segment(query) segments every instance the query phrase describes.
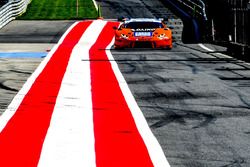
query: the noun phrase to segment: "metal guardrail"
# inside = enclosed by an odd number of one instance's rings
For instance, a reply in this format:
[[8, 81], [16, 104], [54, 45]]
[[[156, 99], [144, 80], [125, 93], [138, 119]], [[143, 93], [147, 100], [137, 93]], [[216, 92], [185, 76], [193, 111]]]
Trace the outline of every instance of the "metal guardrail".
[[207, 20], [206, 10], [205, 7], [205, 3], [201, 0], [175, 0], [177, 1], [188, 9], [190, 13], [197, 16], [197, 15], [202, 17], [205, 20]]
[[27, 5], [32, 1], [30, 0], [10, 0], [9, 2], [0, 8], [0, 29], [13, 20], [19, 15], [26, 11]]

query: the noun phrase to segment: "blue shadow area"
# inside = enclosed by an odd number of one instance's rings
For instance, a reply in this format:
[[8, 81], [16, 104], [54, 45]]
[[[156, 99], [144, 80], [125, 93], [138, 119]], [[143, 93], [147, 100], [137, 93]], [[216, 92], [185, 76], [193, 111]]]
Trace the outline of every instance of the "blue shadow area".
[[48, 53], [46, 52], [0, 52], [0, 58], [42, 58], [46, 57]]

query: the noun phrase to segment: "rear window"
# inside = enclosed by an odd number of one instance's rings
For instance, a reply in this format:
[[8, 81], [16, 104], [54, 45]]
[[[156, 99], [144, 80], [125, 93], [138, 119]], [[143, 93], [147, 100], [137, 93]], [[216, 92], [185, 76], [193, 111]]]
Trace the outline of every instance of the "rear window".
[[130, 22], [124, 25], [126, 27], [124, 28], [137, 29], [151, 29], [149, 28], [153, 29], [158, 28], [163, 28], [163, 24], [162, 23], [154, 22]]

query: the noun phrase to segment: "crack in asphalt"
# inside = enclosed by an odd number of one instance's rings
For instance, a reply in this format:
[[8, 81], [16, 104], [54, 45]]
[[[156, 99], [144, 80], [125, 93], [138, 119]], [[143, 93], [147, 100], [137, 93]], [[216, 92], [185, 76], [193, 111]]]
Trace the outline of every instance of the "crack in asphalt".
[[244, 158], [241, 158], [234, 160], [229, 164], [222, 166], [223, 167], [242, 167], [243, 164], [245, 164], [245, 162]]
[[9, 70], [9, 72], [19, 73], [20, 74], [24, 74], [31, 75], [33, 73], [29, 72], [25, 72], [17, 70]]
[[205, 127], [212, 123], [216, 121], [217, 117], [211, 114], [209, 114], [203, 113], [191, 110], [177, 109], [166, 107], [164, 107], [157, 105], [152, 107], [155, 109], [159, 112], [164, 113], [162, 116], [158, 116], [148, 117], [146, 118], [151, 121], [157, 121], [151, 125], [150, 126], [151, 128], [156, 129], [160, 128], [167, 125], [171, 123], [176, 123], [187, 126], [188, 122], [191, 120], [197, 120], [198, 122], [194, 123], [197, 125], [192, 125], [192, 129], [195, 129]]

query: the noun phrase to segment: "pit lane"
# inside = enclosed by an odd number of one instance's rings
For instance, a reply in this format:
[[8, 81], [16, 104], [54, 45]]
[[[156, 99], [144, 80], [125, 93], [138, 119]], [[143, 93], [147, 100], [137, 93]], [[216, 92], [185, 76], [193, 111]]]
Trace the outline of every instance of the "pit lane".
[[[209, 52], [200, 48], [196, 45], [184, 45], [176, 42], [174, 47], [171, 51], [146, 49], [132, 50], [127, 49], [117, 51], [112, 49], [112, 53], [130, 88], [146, 118], [153, 132], [160, 143], [171, 166], [250, 166], [249, 141], [250, 127], [249, 129], [250, 94], [249, 90], [250, 67], [247, 63], [215, 53], [222, 53], [226, 50], [217, 46], [209, 46], [214, 48], [216, 52]], [[32, 59], [27, 60], [23, 59], [1, 59], [1, 82], [3, 83], [1, 87], [1, 109], [8, 105], [13, 97], [36, 67], [42, 59]]]

